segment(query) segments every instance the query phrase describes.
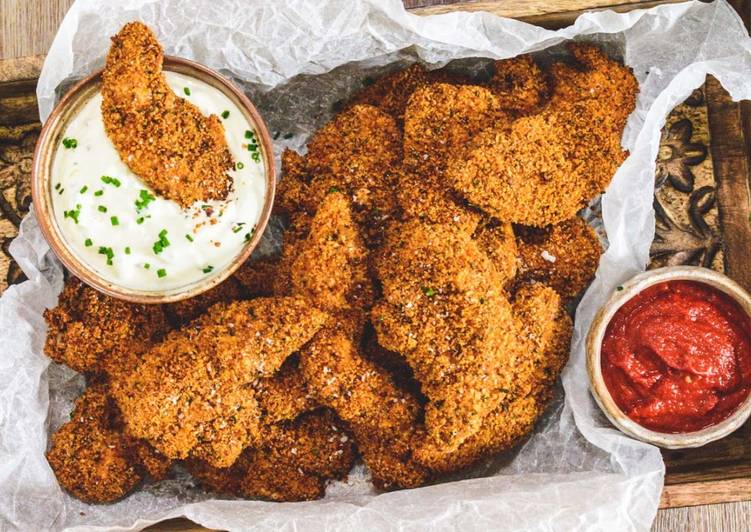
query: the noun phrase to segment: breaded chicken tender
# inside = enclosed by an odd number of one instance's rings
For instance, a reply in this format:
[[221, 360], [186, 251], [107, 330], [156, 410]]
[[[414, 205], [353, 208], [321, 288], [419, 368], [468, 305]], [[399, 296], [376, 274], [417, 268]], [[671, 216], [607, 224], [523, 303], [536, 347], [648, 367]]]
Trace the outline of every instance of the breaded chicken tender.
[[493, 220], [484, 219], [472, 236], [479, 246], [492, 261], [496, 269], [506, 281], [513, 279], [517, 272], [517, 258], [518, 252], [517, 245], [512, 224], [508, 223], [500, 223]]
[[471, 237], [454, 226], [413, 223], [402, 224], [390, 233], [375, 265], [383, 288], [383, 300], [373, 308], [372, 317], [379, 343], [387, 349], [401, 353], [412, 368], [427, 399], [425, 423], [429, 438], [448, 449], [453, 449], [479, 429], [483, 417], [496, 407], [510, 385], [509, 365], [514, 359], [518, 348], [510, 305], [503, 292], [504, 279], [488, 257]]
[[406, 217], [433, 223], [455, 223], [470, 233], [475, 229], [479, 215], [467, 208], [463, 201], [457, 199], [446, 184], [443, 176], [449, 157], [454, 157], [463, 152], [470, 139], [486, 128], [508, 122], [508, 118], [501, 112], [499, 100], [486, 88], [471, 85], [457, 86], [441, 83], [436, 83], [419, 88], [412, 94], [405, 112], [403, 154], [403, 169], [400, 176], [397, 194], [399, 204]]
[[500, 107], [506, 112], [519, 115], [532, 113], [540, 109], [549, 97], [550, 87], [540, 68], [529, 54], [494, 62], [495, 72], [489, 83], [489, 87], [493, 92], [500, 103]]
[[119, 415], [102, 385], [88, 388], [77, 401], [69, 422], [64, 425], [53, 435], [50, 449], [47, 453], [47, 459], [61, 485], [74, 496], [86, 502], [95, 503], [113, 502], [125, 496], [137, 486], [148, 473], [155, 479], [163, 479], [172, 462], [160, 455], [146, 443], [128, 438], [121, 431], [119, 425]]
[[486, 457], [512, 447], [531, 432], [552, 395], [553, 386], [567, 358], [572, 331], [571, 319], [563, 308], [560, 298], [554, 290], [541, 284], [523, 287], [517, 294], [513, 307], [519, 335], [524, 347], [511, 369], [513, 379], [500, 404], [483, 419], [480, 429], [453, 451], [428, 441], [415, 449], [415, 459], [436, 474], [452, 472], [469, 466]]
[[235, 277], [230, 277], [218, 285], [211, 289], [194, 297], [173, 303], [167, 304], [164, 306], [167, 316], [174, 327], [178, 328], [186, 324], [205, 313], [210, 307], [219, 302], [228, 302], [238, 300], [243, 298], [245, 294], [242, 284]]
[[163, 338], [168, 328], [162, 307], [158, 305], [144, 305], [130, 303], [107, 296], [89, 287], [76, 278], [71, 276], [66, 282], [57, 307], [44, 311], [44, 318], [48, 325], [48, 332], [44, 349], [46, 355], [57, 362], [65, 364], [75, 370], [87, 374], [114, 378], [133, 369], [138, 362], [140, 355]]
[[588, 48], [589, 54], [578, 56], [586, 61], [580, 70], [560, 68], [561, 74], [557, 76], [553, 95], [549, 103], [539, 113], [519, 118], [508, 129], [488, 128], [473, 141], [467, 152], [450, 161], [446, 174], [447, 182], [465, 199], [501, 221], [541, 227], [571, 218], [607, 185], [626, 155], [620, 147], [623, 124], [621, 117], [633, 111], [637, 84], [629, 69], [609, 59], [594, 49]]
[[192, 456], [202, 459], [217, 467], [226, 467], [232, 464], [245, 446], [257, 436], [260, 419], [260, 409], [250, 383], [259, 378], [273, 375], [289, 355], [298, 350], [310, 339], [325, 321], [326, 315], [312, 307], [302, 298], [260, 298], [254, 300], [215, 305], [201, 318], [180, 330], [170, 334], [167, 339], [147, 352], [136, 370], [114, 388], [114, 395], [122, 411], [129, 435], [146, 439], [167, 457], [183, 459]]
[[308, 298], [320, 308], [327, 311], [345, 310], [351, 308], [364, 309], [372, 306], [373, 288], [366, 270], [367, 251], [353, 218], [350, 203], [343, 194], [335, 192], [327, 195], [312, 221], [309, 235], [299, 246], [297, 256], [292, 263], [292, 284], [294, 293]]
[[427, 471], [411, 460], [411, 445], [415, 438], [416, 424], [420, 411], [419, 405], [413, 396], [396, 386], [386, 372], [364, 358], [347, 335], [331, 329], [323, 329], [301, 352], [301, 367], [311, 392], [320, 403], [334, 410], [341, 419], [346, 422], [356, 438], [361, 455], [371, 471], [373, 482], [383, 489], [399, 487], [413, 487], [423, 484], [427, 479]]
[[127, 23], [113, 39], [102, 77], [102, 115], [106, 132], [125, 164], [161, 196], [175, 201], [184, 208], [197, 201], [224, 200], [232, 187], [232, 178], [226, 173], [235, 167], [224, 134], [224, 128], [216, 114], [205, 118], [195, 105], [177, 96], [167, 84], [162, 69], [164, 52], [152, 31], [140, 22]]
[[519, 270], [518, 282], [539, 281], [553, 288], [563, 297], [569, 299], [577, 296], [593, 279], [598, 265], [602, 247], [596, 234], [583, 219], [577, 217], [541, 229], [520, 227], [518, 230]]
[[265, 427], [258, 446], [247, 449], [232, 467], [222, 469], [214, 467], [204, 462], [191, 461], [187, 463], [190, 472], [208, 488], [218, 492], [249, 497], [259, 497], [276, 501], [288, 501], [309, 500], [323, 497], [326, 480], [346, 478], [354, 460], [354, 450], [352, 438], [339, 421], [330, 411], [319, 410], [302, 416], [293, 422], [276, 424]]

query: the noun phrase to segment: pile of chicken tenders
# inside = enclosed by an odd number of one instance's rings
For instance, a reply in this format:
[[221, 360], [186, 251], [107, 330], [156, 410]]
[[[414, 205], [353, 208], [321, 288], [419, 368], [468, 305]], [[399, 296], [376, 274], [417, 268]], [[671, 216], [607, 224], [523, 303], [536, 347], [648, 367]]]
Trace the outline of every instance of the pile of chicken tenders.
[[329, 480], [346, 478], [356, 460], [364, 462], [378, 490], [419, 487], [516, 445], [530, 434], [552, 395], [555, 382], [568, 356], [573, 323], [564, 306], [589, 285], [602, 252], [599, 239], [577, 213], [604, 190], [626, 155], [619, 142], [639, 88], [631, 71], [588, 44], [571, 44], [569, 57], [542, 69], [529, 55], [496, 62], [493, 78], [481, 83], [444, 69], [430, 72], [417, 64], [379, 79], [354, 95], [335, 116], [309, 139], [306, 155], [285, 151], [274, 209], [287, 224], [281, 255], [246, 263], [235, 275], [211, 291], [182, 303], [145, 307], [112, 299], [70, 278], [56, 307], [45, 314], [50, 328], [45, 350], [50, 357], [86, 375], [88, 388], [77, 402], [70, 420], [53, 435], [47, 457], [63, 488], [86, 502], [113, 502], [147, 481], [164, 479], [178, 462], [207, 489], [220, 494], [280, 501], [322, 498]]

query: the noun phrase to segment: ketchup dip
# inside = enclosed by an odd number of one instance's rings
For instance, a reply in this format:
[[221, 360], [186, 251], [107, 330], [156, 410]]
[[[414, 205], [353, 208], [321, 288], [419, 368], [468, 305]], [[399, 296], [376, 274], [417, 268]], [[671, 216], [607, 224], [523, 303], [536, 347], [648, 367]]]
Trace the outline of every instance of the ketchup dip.
[[751, 393], [751, 321], [744, 311], [730, 296], [704, 283], [683, 280], [662, 282], [640, 292], [617, 311], [607, 326], [601, 349], [601, 367], [603, 379], [613, 399], [625, 415], [644, 427], [661, 433], [683, 433], [697, 431], [716, 424], [730, 416]]

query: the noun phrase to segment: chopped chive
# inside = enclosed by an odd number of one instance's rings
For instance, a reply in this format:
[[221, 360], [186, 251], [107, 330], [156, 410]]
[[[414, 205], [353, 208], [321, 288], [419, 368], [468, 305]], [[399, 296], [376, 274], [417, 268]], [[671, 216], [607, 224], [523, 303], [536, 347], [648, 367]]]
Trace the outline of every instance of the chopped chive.
[[144, 222], [144, 217], [138, 217], [136, 221], [136, 223], [140, 225], [141, 224]]
[[63, 188], [62, 188], [57, 192], [61, 195], [63, 194], [65, 189]]
[[121, 183], [119, 179], [104, 175], [104, 176], [101, 177], [101, 181], [105, 183], [106, 184], [110, 184], [116, 187], [120, 187]]
[[208, 265], [202, 269], [203, 273], [207, 274], [213, 271], [213, 267], [212, 265]]
[[159, 240], [153, 244], [152, 248], [155, 254], [161, 253], [164, 249], [171, 244], [167, 238], [167, 230], [163, 229], [159, 234]]
[[60, 190], [61, 188], [61, 183], [58, 182], [55, 186], [55, 190]]
[[62, 142], [63, 146], [67, 149], [74, 149], [78, 146], [77, 141], [75, 138], [71, 138], [65, 137]]
[[623, 286], [617, 286], [617, 291], [621, 291], [623, 290]]
[[241, 223], [237, 223], [232, 229], [232, 232], [236, 234], [237, 233], [241, 231], [243, 226], [246, 225], [245, 222], [239, 222]]
[[254, 133], [250, 130], [246, 130], [244, 135], [246, 139], [250, 139], [254, 137]]
[[128, 246], [126, 246], [124, 250], [124, 251], [126, 255], [130, 255], [131, 253], [131, 248]]
[[293, 137], [294, 136], [293, 133], [287, 133], [282, 137], [285, 139], [289, 139]]
[[118, 226], [119, 224], [119, 220], [117, 216], [113, 216], [110, 218], [112, 226]]
[[64, 211], [64, 218], [71, 218], [77, 225], [79, 222], [79, 218], [81, 209], [81, 205], [77, 204], [75, 209]]
[[160, 278], [162, 278], [166, 276], [167, 274], [166, 270], [162, 268], [162, 269], [157, 270], [157, 276]]
[[149, 263], [145, 263], [144, 266], [145, 269], [150, 269], [150, 265]]
[[105, 255], [107, 259], [107, 265], [112, 265], [113, 261], [114, 253], [111, 247], [105, 247], [101, 246], [103, 247], [99, 247], [98, 253], [101, 254]]
[[254, 152], [251, 157], [254, 162], [259, 163], [260, 161], [260, 155], [258, 152]]
[[194, 240], [194, 239], [190, 234], [186, 234], [185, 237], [188, 241], [193, 242]]
[[100, 189], [94, 193], [94, 196], [99, 197], [103, 195], [105, 191]]
[[338, 187], [334, 186], [333, 186], [329, 188], [328, 193], [329, 194], [334, 193], [341, 192], [341, 191]]
[[144, 209], [152, 202], [157, 198], [147, 190], [142, 188], [139, 193], [139, 198], [135, 202], [136, 208], [139, 212]]
[[107, 207], [105, 206], [100, 205], [99, 207], [98, 205], [98, 211], [104, 213], [108, 212], [107, 211]]
[[87, 184], [86, 186], [85, 184], [80, 190], [79, 192], [82, 194], [87, 192], [88, 188]]
[[189, 88], [187, 87], [185, 87], [184, 90], [185, 95], [190, 96], [191, 94], [191, 92]]
[[92, 239], [88, 238], [87, 238], [84, 243], [86, 247], [89, 247], [93, 245], [93, 243]]
[[254, 227], [253, 227], [250, 232], [246, 233], [244, 237], [244, 240], [246, 243], [250, 241], [254, 233], [256, 228]]
[[433, 288], [429, 287], [423, 287], [422, 290], [426, 296], [430, 298], [431, 297], [435, 296], [436, 292]]
[[236, 165], [236, 167], [238, 170], [242, 170], [244, 167], [244, 163], [240, 162], [239, 161]]
[[225, 110], [221, 113], [221, 117], [224, 119], [226, 119], [230, 116], [230, 112], [229, 110]]

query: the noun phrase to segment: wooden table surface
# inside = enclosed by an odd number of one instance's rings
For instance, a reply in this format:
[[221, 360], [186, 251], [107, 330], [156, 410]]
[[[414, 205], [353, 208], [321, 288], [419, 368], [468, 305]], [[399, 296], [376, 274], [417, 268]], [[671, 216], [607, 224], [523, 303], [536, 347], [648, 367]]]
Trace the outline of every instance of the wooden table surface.
[[[37, 55], [46, 53], [61, 20], [73, 0], [0, 0], [0, 60], [4, 59]], [[740, 502], [660, 510], [653, 526], [653, 532], [676, 531], [731, 531], [751, 530], [751, 502]], [[621, 0], [617, 2], [610, 0], [518, 0], [509, 4], [505, 15], [532, 21], [539, 15], [605, 5], [639, 3], [640, 0]], [[457, 0], [403, 0], [408, 8], [422, 8], [430, 6], [439, 11], [438, 6], [457, 3]], [[159, 530], [187, 530], [185, 521], [178, 520], [160, 525]], [[751, 12], [751, 0], [741, 0], [738, 4], [746, 13]], [[483, 1], [468, 1], [468, 9], [481, 9]]]

